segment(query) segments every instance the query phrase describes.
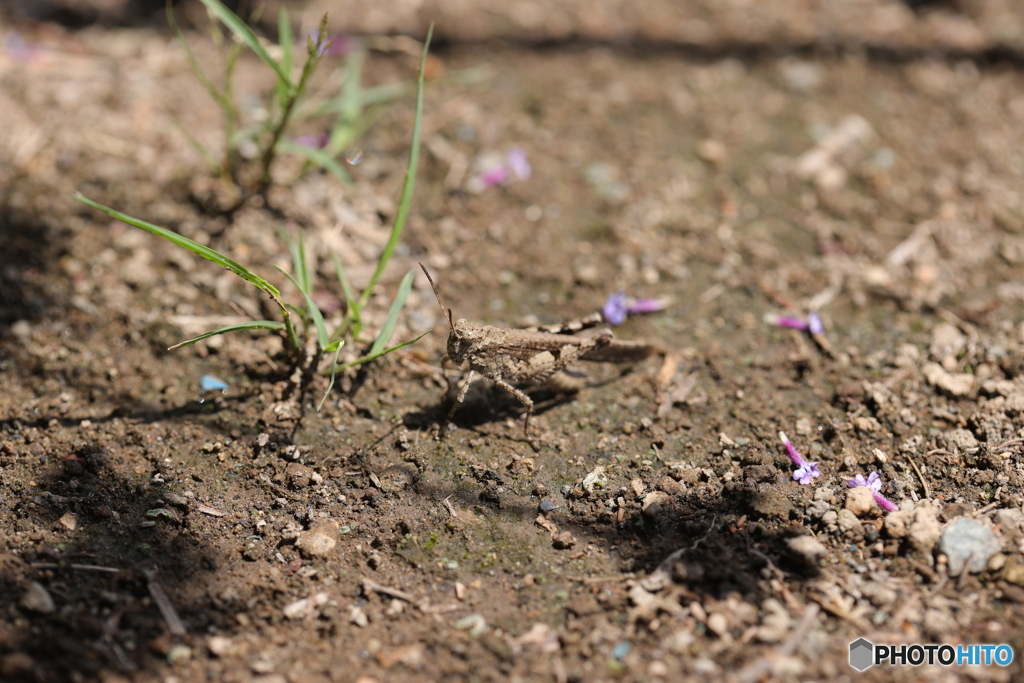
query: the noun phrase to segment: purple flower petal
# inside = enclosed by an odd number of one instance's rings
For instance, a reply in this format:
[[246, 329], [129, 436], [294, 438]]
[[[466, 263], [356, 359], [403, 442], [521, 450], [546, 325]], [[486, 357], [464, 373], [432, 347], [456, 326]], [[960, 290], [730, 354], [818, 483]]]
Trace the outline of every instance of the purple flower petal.
[[787, 454], [798, 468], [793, 474], [793, 479], [802, 485], [810, 484], [814, 478], [821, 476], [820, 470], [818, 466], [820, 462], [807, 462], [790, 441], [784, 432], [779, 431], [779, 436], [783, 443]]
[[665, 303], [663, 299], [645, 298], [641, 298], [631, 302], [626, 309], [629, 314], [644, 313], [650, 313], [660, 311], [665, 308]]
[[767, 314], [763, 317], [767, 323], [777, 326], [800, 330], [807, 330], [809, 325], [807, 321], [803, 319], [789, 316], [783, 316], [775, 314]]
[[484, 172], [480, 175], [480, 179], [485, 189], [503, 183], [508, 179], [509, 175], [508, 169], [504, 166], [498, 166]]
[[813, 335], [822, 335], [826, 332], [824, 326], [819, 314], [815, 312], [808, 313], [807, 326], [808, 331]]
[[513, 147], [509, 152], [507, 158], [507, 166], [518, 180], [525, 180], [531, 177], [532, 171], [531, 167], [527, 159], [525, 150], [520, 147]]
[[806, 463], [805, 461], [804, 465], [797, 469], [793, 474], [793, 479], [802, 485], [807, 485], [811, 483], [814, 478], [821, 476], [821, 473], [818, 467], [819, 462]]
[[853, 479], [847, 480], [846, 484], [852, 488], [863, 486], [870, 489], [877, 504], [885, 510], [890, 512], [898, 510], [898, 506], [880, 493], [882, 482], [880, 475], [876, 471], [872, 471], [867, 478], [860, 474], [855, 475]]
[[873, 496], [877, 504], [885, 510], [889, 512], [893, 512], [899, 509], [897, 505], [879, 493], [873, 491]]
[[624, 291], [617, 291], [610, 296], [604, 305], [602, 312], [604, 321], [612, 325], [620, 325], [626, 320], [628, 312], [628, 297]]

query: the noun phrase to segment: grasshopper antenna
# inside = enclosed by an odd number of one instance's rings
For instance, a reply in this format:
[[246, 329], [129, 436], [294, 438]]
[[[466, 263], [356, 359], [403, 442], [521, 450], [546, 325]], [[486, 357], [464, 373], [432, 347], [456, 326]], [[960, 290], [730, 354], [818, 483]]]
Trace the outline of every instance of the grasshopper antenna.
[[452, 312], [450, 308], [446, 309], [436, 286], [425, 266], [420, 262], [418, 262], [432, 288], [443, 314], [446, 314], [446, 319], [452, 332], [455, 333], [455, 330], [452, 316]]

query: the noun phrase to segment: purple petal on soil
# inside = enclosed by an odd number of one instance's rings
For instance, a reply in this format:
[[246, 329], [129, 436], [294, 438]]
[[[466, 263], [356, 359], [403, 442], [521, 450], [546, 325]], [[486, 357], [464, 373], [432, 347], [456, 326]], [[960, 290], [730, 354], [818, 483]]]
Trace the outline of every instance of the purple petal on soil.
[[807, 319], [808, 331], [813, 335], [822, 335], [826, 332], [824, 326], [819, 314], [816, 312], [810, 312]]
[[878, 505], [888, 512], [893, 512], [899, 509], [897, 505], [879, 493], [873, 492], [874, 499]]
[[802, 485], [807, 485], [811, 483], [814, 478], [821, 476], [821, 473], [818, 467], [819, 462], [812, 462], [810, 463], [806, 463], [801, 467], [796, 470], [793, 474], [793, 479]]
[[628, 314], [645, 313], [650, 313], [660, 311], [665, 308], [665, 302], [661, 299], [645, 298], [635, 300], [629, 304], [626, 310]]
[[604, 305], [602, 312], [604, 321], [612, 325], [619, 325], [626, 321], [628, 310], [628, 297], [624, 291], [617, 291], [610, 296]]
[[898, 506], [880, 493], [882, 482], [880, 475], [874, 471], [869, 474], [867, 478], [860, 474], [855, 475], [853, 479], [847, 480], [846, 484], [852, 488], [863, 486], [870, 489], [877, 504], [885, 510], [890, 512], [898, 510]]
[[793, 478], [802, 485], [810, 484], [814, 478], [822, 475], [818, 467], [819, 462], [807, 462], [784, 433], [780, 431], [779, 436], [783, 443], [787, 454], [798, 468], [793, 474]]
[[509, 176], [508, 169], [504, 166], [498, 166], [484, 172], [480, 175], [480, 179], [485, 189], [505, 182]]
[[803, 330], [807, 330], [809, 326], [808, 322], [804, 319], [788, 316], [784, 316], [773, 314], [765, 314], [765, 321], [769, 324], [792, 329]]
[[531, 177], [532, 171], [531, 167], [527, 159], [525, 150], [520, 147], [513, 147], [509, 152], [507, 158], [507, 166], [518, 180], [525, 180]]

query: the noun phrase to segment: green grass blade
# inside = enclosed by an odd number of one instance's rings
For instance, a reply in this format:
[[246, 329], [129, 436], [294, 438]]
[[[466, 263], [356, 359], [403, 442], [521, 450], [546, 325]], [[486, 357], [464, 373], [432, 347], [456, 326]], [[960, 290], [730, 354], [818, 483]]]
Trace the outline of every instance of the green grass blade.
[[431, 24], [425, 41], [418, 75], [417, 96], [412, 144], [403, 189], [391, 234], [378, 262], [377, 267], [360, 298], [361, 305], [365, 306], [399, 242], [410, 210], [419, 158], [424, 89], [424, 76], [425, 64], [433, 31], [433, 24]]
[[321, 311], [319, 309], [308, 292], [302, 290], [302, 287], [295, 277], [283, 270], [279, 268], [277, 269], [288, 278], [301, 292], [306, 302], [309, 315], [313, 322], [317, 333], [317, 339], [320, 350], [326, 349], [329, 345], [329, 338]]
[[168, 350], [174, 350], [197, 342], [210, 337], [231, 332], [238, 331], [261, 329], [276, 330], [283, 330], [287, 327], [281, 322], [264, 320], [262, 321], [251, 321], [227, 326], [202, 334], [198, 336], [178, 343], [168, 348]]
[[329, 383], [321, 400], [317, 407], [317, 412], [319, 412], [334, 386], [336, 374], [338, 368], [337, 361], [339, 355], [344, 344], [343, 342], [337, 343], [336, 341], [337, 346], [334, 350], [334, 356], [331, 365], [331, 371]]
[[230, 30], [263, 61], [275, 71], [279, 79], [286, 84], [290, 91], [293, 87], [289, 72], [285, 71], [281, 64], [274, 60], [266, 51], [260, 43], [258, 37], [246, 23], [218, 0], [200, 0], [213, 15]]
[[304, 157], [312, 163], [326, 170], [343, 182], [347, 184], [352, 184], [352, 179], [338, 162], [331, 156], [326, 153], [322, 150], [300, 145], [283, 139], [278, 145], [278, 149], [283, 152], [297, 154]]
[[[278, 30], [279, 44], [282, 50], [281, 67], [289, 76], [292, 74], [293, 56], [293, 47], [294, 39], [289, 18], [286, 9], [282, 6], [279, 10]], [[279, 79], [277, 83], [276, 97], [278, 101], [285, 101], [289, 92], [288, 84]]]
[[79, 192], [72, 196], [75, 200], [101, 211], [118, 220], [161, 237], [180, 247], [184, 248], [233, 272], [240, 277], [277, 298], [281, 295], [273, 285], [240, 264], [210, 248], [172, 231], [132, 217], [88, 199]]
[[282, 6], [279, 11], [279, 19], [278, 23], [279, 37], [279, 43], [282, 49], [283, 54], [281, 64], [286, 73], [290, 74], [293, 62], [293, 53], [294, 37], [289, 17], [285, 8]]
[[388, 343], [397, 323], [398, 317], [404, 305], [410, 291], [415, 274], [415, 270], [410, 270], [402, 280], [395, 298], [390, 308], [389, 312], [382, 329], [371, 348], [369, 355], [379, 355]]
[[411, 340], [383, 350], [375, 354], [372, 353], [346, 364], [339, 369], [343, 370], [375, 360], [380, 357], [409, 346], [415, 343], [431, 332], [427, 331]]
[[306, 253], [304, 245], [304, 234], [300, 227], [298, 234], [298, 239], [294, 241], [284, 229], [280, 230], [280, 234], [289, 247], [292, 258], [293, 270], [297, 284], [301, 292], [305, 294], [311, 294], [312, 290], [311, 285], [312, 277], [307, 265]]

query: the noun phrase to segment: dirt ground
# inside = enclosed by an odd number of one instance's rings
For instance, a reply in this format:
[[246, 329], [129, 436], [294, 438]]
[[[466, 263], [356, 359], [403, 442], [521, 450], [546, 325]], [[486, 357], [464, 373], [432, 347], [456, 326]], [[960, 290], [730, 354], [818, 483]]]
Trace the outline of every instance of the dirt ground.
[[[71, 200], [73, 191], [209, 244], [296, 294], [272, 266], [291, 267], [277, 229], [302, 227], [318, 265], [318, 301], [336, 319], [341, 301], [329, 254], [338, 253], [357, 285], [367, 281], [395, 213], [412, 127], [413, 98], [402, 98], [363, 136], [351, 186], [286, 160], [270, 192], [225, 214], [217, 185], [174, 123], [216, 148], [222, 120], [161, 24], [71, 29], [14, 16], [4, 19], [0, 79], [0, 679], [15, 681], [321, 681], [1024, 680], [1024, 196], [1024, 61], [1013, 52], [876, 52], [868, 49], [652, 50], [597, 41], [463, 43], [442, 28], [435, 67], [450, 75], [427, 87], [420, 172], [410, 225], [367, 313], [369, 328], [381, 325], [400, 278], [422, 260], [457, 318], [509, 327], [573, 319], [598, 310], [615, 290], [669, 304], [614, 328], [616, 338], [655, 342], [663, 352], [635, 365], [586, 364], [589, 385], [571, 396], [536, 387], [531, 443], [523, 436], [523, 406], [489, 382], [475, 383], [444, 441], [436, 440], [458, 373], [442, 368], [447, 327], [424, 277], [418, 276], [394, 339], [434, 331], [420, 342], [344, 378], [318, 413], [312, 396], [299, 416], [284, 409], [290, 384], [279, 337], [263, 334], [225, 336], [169, 353], [167, 346], [264, 306], [254, 289], [231, 274]], [[1008, 644], [1017, 656], [1010, 666], [849, 667], [849, 643], [862, 637], [876, 644]], [[529, 178], [473, 190], [482, 160], [522, 147], [533, 170]], [[382, 83], [414, 79], [417, 56], [402, 49], [370, 52], [367, 81]], [[239, 98], [265, 93], [274, 85], [265, 68], [247, 54], [239, 71]], [[765, 315], [813, 313], [825, 321], [822, 336], [772, 325]], [[778, 435], [782, 430], [822, 474], [802, 486]], [[898, 511], [887, 512], [847, 480], [873, 472]], [[207, 33], [189, 35], [203, 59], [218, 58]], [[227, 391], [201, 392], [206, 373], [226, 381]], [[455, 75], [481, 66], [487, 77], [470, 82]]]

